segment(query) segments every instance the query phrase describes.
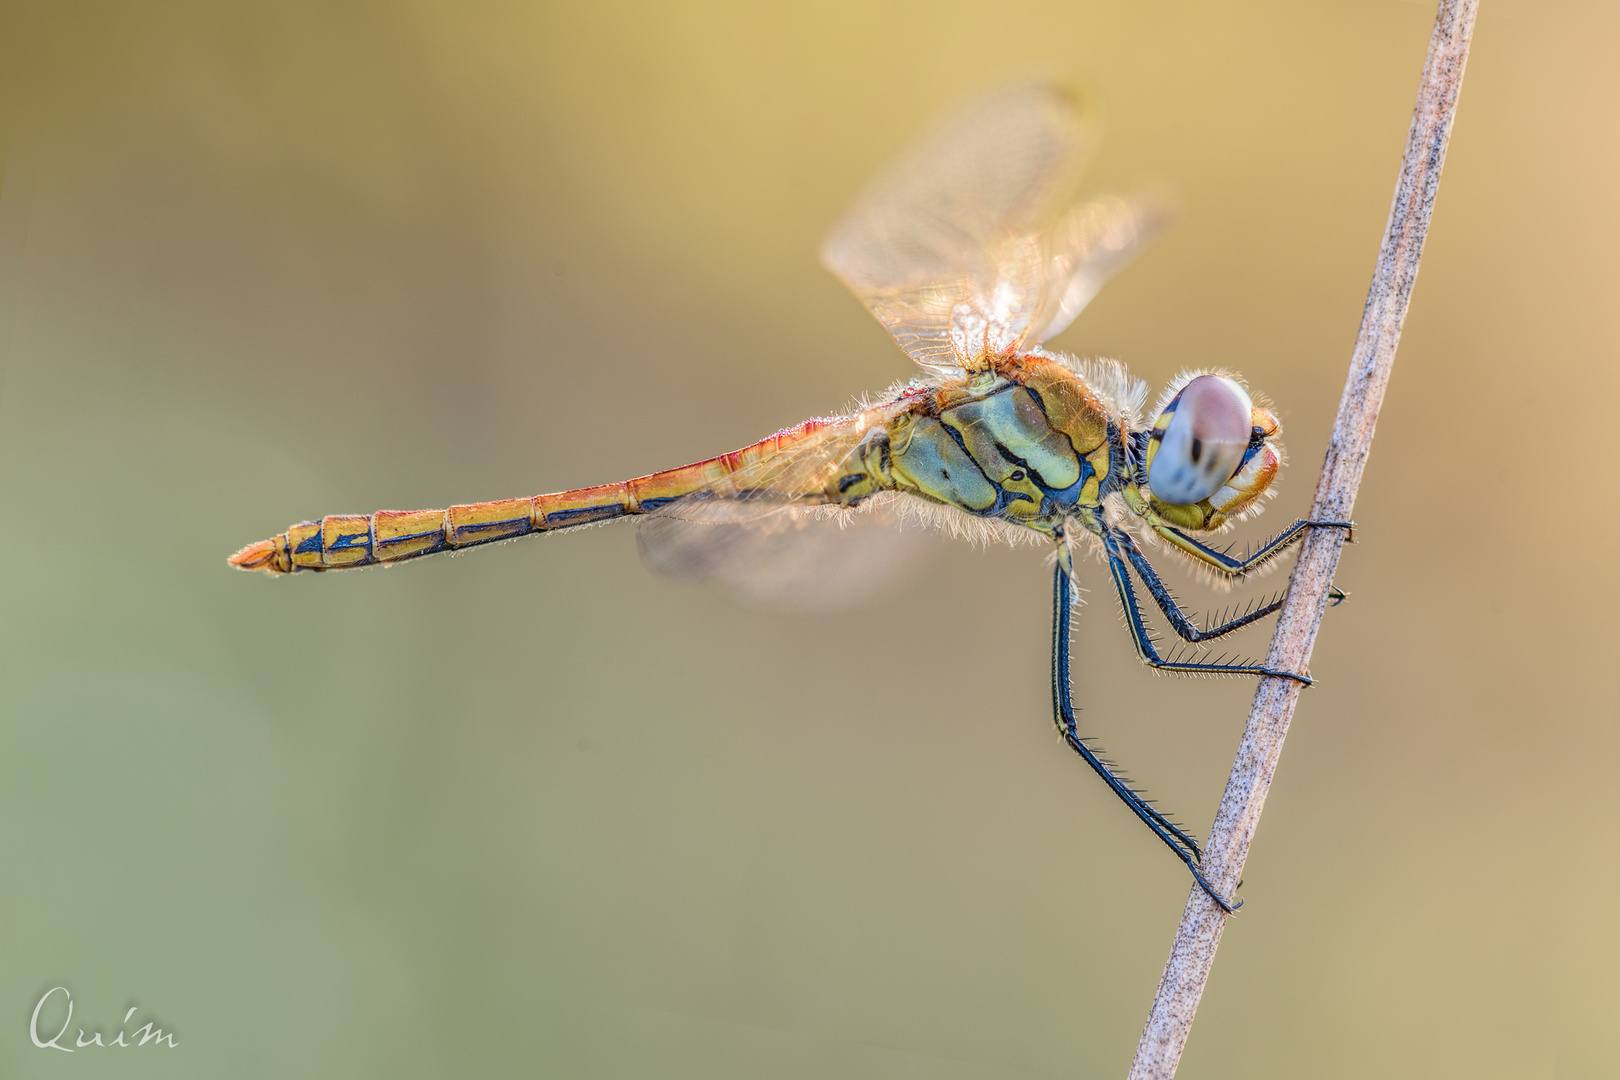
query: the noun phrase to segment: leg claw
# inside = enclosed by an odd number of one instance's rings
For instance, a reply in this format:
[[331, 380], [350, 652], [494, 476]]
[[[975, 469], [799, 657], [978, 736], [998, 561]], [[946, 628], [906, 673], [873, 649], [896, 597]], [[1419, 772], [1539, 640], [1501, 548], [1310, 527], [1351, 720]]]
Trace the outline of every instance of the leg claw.
[[1234, 914], [1243, 904], [1243, 900], [1229, 901], [1220, 895], [1202, 874], [1198, 868], [1189, 863], [1189, 867], [1197, 883], [1208, 896], [1228, 915]]

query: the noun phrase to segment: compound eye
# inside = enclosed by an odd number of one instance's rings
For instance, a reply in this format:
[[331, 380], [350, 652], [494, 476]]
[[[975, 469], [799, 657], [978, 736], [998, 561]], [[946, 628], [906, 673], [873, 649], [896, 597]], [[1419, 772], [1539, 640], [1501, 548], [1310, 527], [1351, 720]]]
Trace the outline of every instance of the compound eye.
[[1235, 381], [1224, 376], [1206, 375], [1191, 380], [1170, 403], [1156, 421], [1149, 450], [1148, 484], [1154, 497], [1164, 503], [1177, 506], [1197, 504], [1215, 494], [1242, 465], [1252, 432], [1252, 403], [1246, 391]]

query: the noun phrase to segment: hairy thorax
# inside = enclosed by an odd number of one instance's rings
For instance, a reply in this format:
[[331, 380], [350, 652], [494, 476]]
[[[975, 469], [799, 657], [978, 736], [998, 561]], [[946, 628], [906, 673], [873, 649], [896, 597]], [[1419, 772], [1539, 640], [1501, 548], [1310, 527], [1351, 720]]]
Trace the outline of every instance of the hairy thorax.
[[1096, 507], [1110, 488], [1112, 476], [1122, 458], [1121, 430], [1110, 415], [1107, 402], [1064, 364], [1042, 356], [1024, 355], [998, 360], [991, 369], [908, 396], [902, 409], [873, 430], [841, 480], [840, 502], [851, 503], [879, 490], [896, 490], [975, 514], [1051, 534], [1072, 509]]

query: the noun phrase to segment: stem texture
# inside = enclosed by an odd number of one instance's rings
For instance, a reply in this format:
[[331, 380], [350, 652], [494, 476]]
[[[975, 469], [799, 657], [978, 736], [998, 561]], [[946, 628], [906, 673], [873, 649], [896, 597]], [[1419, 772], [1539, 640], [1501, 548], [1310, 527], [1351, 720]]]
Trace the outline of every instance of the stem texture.
[[[1441, 0], [1390, 214], [1310, 516], [1314, 520], [1349, 521], [1364, 469], [1418, 268], [1452, 125], [1477, 11], [1477, 0]], [[1221, 893], [1230, 897], [1235, 892], [1299, 695], [1300, 684], [1286, 678], [1261, 679], [1206, 848], [1202, 871]], [[1168, 1080], [1175, 1074], [1227, 917], [1200, 887], [1193, 886], [1129, 1074], [1132, 1080]], [[1268, 668], [1306, 672], [1345, 536], [1339, 529], [1317, 529], [1302, 544], [1266, 660]]]

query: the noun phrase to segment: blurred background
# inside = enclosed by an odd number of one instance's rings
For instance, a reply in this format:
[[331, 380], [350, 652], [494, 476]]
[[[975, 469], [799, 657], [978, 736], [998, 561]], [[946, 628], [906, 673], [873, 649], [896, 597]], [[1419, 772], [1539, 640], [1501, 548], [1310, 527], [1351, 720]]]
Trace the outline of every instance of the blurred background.
[[[620, 479], [726, 451], [910, 374], [906, 358], [814, 258], [818, 237], [882, 160], [943, 104], [1032, 70], [1081, 85], [1108, 121], [1092, 190], [1169, 186], [1181, 217], [1053, 346], [1123, 359], [1157, 388], [1185, 365], [1228, 365], [1280, 404], [1293, 464], [1254, 539], [1306, 509], [1385, 220], [1434, 11], [1426, 3], [568, 4], [487, 2], [68, 5], [13, 0], [0, 30], [6, 161], [0, 213], [0, 986], [0, 1074], [21, 1077], [1043, 1077], [1124, 1075], [1188, 889], [1187, 875], [1056, 739], [1047, 695], [1049, 575], [1041, 552], [933, 544], [928, 562], [854, 612], [808, 616], [752, 608], [717, 590], [652, 579], [626, 526], [571, 533], [383, 571], [277, 580], [229, 571], [225, 556], [304, 517], [510, 497]], [[1481, 18], [1429, 245], [1339, 581], [1354, 597], [1329, 615], [1232, 922], [1183, 1063], [1183, 1077], [1597, 1077], [1620, 1073], [1616, 630], [1612, 438], [1617, 372], [1619, 9], [1489, 0]], [[1137, 664], [1096, 566], [1076, 640], [1083, 727], [1202, 835], [1223, 787], [1253, 684], [1155, 678]], [[77, 1027], [114, 1034], [128, 1007], [176, 1034], [179, 1049], [37, 1050], [26, 1037], [33, 1006], [53, 986], [72, 990]], [[1192, 607], [1220, 602], [1184, 580]]]

